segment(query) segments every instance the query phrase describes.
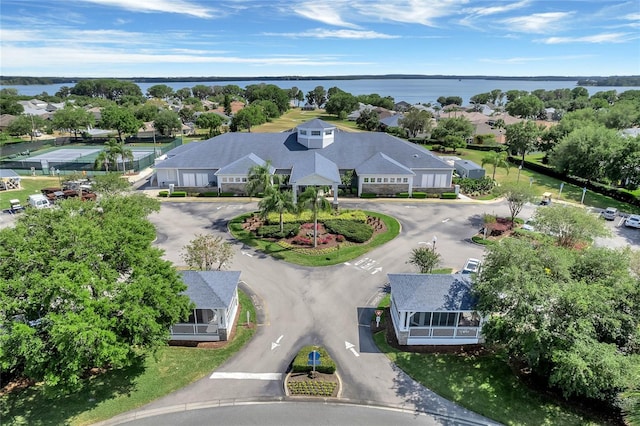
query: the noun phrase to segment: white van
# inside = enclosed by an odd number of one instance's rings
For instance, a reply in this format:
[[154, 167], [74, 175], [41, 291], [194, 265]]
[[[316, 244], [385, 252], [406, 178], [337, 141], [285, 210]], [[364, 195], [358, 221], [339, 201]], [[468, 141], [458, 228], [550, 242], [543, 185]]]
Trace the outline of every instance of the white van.
[[34, 207], [39, 209], [51, 207], [51, 203], [49, 201], [47, 197], [42, 194], [35, 194], [29, 196], [28, 201], [29, 206]]

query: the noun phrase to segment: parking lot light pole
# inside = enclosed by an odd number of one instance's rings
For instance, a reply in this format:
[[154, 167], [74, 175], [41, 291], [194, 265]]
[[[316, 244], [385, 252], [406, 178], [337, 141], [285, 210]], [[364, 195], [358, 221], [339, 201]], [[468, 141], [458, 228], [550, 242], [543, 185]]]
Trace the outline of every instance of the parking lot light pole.
[[437, 239], [437, 236], [434, 235], [432, 241], [432, 246], [433, 252], [435, 252]]
[[584, 204], [584, 200], [587, 189], [586, 187], [583, 187], [582, 192], [581, 204]]

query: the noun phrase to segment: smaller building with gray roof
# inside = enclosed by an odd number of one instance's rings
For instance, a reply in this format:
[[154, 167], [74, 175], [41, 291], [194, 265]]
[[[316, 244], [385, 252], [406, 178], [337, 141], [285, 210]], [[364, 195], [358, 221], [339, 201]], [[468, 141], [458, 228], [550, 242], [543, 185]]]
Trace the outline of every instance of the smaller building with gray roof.
[[458, 274], [388, 274], [391, 290], [391, 305], [390, 309], [392, 320], [398, 341], [402, 345], [447, 345], [476, 344], [482, 342], [481, 330], [483, 319], [475, 309], [476, 301], [472, 292], [472, 281], [468, 275]]
[[214, 341], [227, 340], [235, 321], [238, 308], [238, 296], [237, 289], [240, 277], [240, 271], [200, 271], [189, 270], [181, 272], [183, 281], [187, 287], [184, 293], [188, 296], [195, 306], [188, 320], [171, 326], [171, 341]]

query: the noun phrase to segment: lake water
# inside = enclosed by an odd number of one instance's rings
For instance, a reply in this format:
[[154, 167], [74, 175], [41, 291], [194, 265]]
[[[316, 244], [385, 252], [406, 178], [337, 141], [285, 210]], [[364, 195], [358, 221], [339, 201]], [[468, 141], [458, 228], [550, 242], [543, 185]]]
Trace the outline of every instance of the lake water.
[[[517, 80], [458, 79], [360, 79], [356, 80], [288, 80], [266, 81], [255, 80], [199, 82], [137, 83], [144, 94], [149, 87], [158, 84], [166, 84], [175, 90], [186, 87], [191, 87], [201, 84], [209, 86], [222, 86], [230, 84], [235, 84], [244, 89], [247, 85], [263, 83], [274, 84], [285, 89], [296, 87], [306, 93], [318, 86], [323, 86], [326, 90], [334, 86], [354, 95], [369, 94], [377, 93], [381, 96], [392, 96], [396, 102], [405, 101], [411, 104], [422, 103], [435, 103], [437, 98], [441, 96], [460, 96], [463, 100], [464, 104], [468, 104], [470, 97], [496, 89], [506, 92], [510, 90], [524, 90], [530, 92], [537, 89], [552, 90], [566, 88], [572, 89], [577, 86], [577, 81], [539, 81]], [[34, 96], [45, 92], [53, 96], [62, 86], [73, 87], [75, 83], [65, 83], [61, 84], [41, 85], [4, 85], [0, 87], [17, 89], [20, 95]], [[590, 96], [600, 91], [615, 90], [619, 93], [629, 90], [637, 90], [639, 87], [630, 87], [586, 86]]]

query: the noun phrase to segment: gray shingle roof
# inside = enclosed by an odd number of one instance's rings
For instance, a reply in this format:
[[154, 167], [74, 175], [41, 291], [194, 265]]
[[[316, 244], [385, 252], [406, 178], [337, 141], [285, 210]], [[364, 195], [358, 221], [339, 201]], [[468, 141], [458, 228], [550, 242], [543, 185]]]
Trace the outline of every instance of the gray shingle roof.
[[369, 174], [375, 174], [404, 175], [416, 175], [408, 168], [384, 154], [380, 152], [378, 152], [361, 164], [355, 169], [358, 175]]
[[294, 165], [290, 178], [291, 183], [295, 183], [307, 176], [314, 175], [320, 176], [333, 182], [341, 183], [341, 179], [337, 165], [333, 162], [324, 157], [317, 152], [313, 151], [306, 155]]
[[466, 170], [473, 170], [482, 169], [482, 167], [472, 161], [468, 160], [457, 160], [455, 161], [454, 162], [454, 166]]
[[183, 281], [187, 286], [185, 293], [196, 305], [199, 308], [228, 308], [230, 303], [234, 296], [239, 281], [240, 271], [188, 271], [181, 271]]
[[449, 170], [453, 168], [422, 147], [384, 133], [376, 132], [336, 132], [334, 134], [334, 142], [325, 148], [317, 149], [308, 149], [297, 142], [297, 132], [269, 133], [246, 133], [236, 132], [226, 133], [198, 144], [192, 148], [173, 156], [171, 150], [168, 154], [168, 159], [158, 164], [156, 169], [219, 169], [251, 153], [265, 160], [270, 160], [275, 168], [289, 170], [299, 161], [303, 159], [308, 151], [318, 152], [324, 157], [333, 162], [342, 170], [354, 169], [378, 152], [382, 152], [399, 163], [410, 169], [432, 169]]
[[13, 170], [11, 169], [0, 169], [0, 178], [18, 178], [21, 176]]
[[301, 124], [297, 126], [297, 128], [302, 129], [319, 129], [317, 128], [326, 129], [334, 129], [337, 127], [336, 126], [319, 119], [314, 119]]
[[442, 311], [463, 311], [474, 310], [475, 300], [471, 292], [472, 284], [469, 277], [459, 274], [388, 274], [391, 288], [391, 294], [396, 305], [400, 310], [429, 312]]
[[[258, 166], [262, 166], [267, 162], [251, 152], [250, 154], [239, 159], [225, 166], [219, 170], [214, 174], [219, 175], [246, 175], [251, 167]], [[275, 170], [272, 165], [270, 168], [270, 173], [273, 173]]]

